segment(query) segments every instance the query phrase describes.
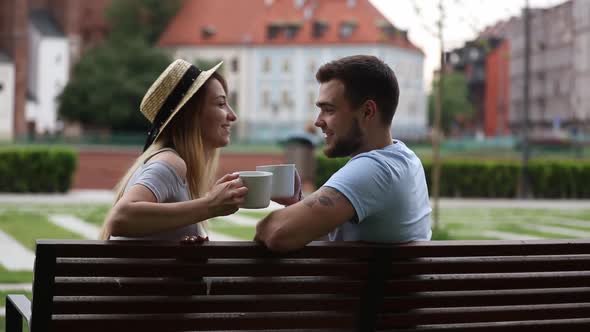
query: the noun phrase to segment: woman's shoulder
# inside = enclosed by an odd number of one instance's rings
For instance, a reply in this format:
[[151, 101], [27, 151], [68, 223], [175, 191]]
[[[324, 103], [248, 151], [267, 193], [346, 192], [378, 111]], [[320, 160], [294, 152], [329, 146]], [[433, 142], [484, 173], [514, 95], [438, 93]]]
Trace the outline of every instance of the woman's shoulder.
[[175, 151], [171, 150], [165, 150], [155, 155], [149, 159], [147, 163], [157, 161], [163, 162], [167, 164], [172, 167], [178, 176], [182, 179], [186, 179], [187, 168], [186, 163]]

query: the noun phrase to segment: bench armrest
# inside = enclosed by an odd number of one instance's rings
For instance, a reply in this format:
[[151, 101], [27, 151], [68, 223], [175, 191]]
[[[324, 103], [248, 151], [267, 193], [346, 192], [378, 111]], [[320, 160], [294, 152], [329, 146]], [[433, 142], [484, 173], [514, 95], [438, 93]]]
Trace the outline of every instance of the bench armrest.
[[31, 314], [31, 302], [26, 296], [22, 295], [7, 295], [6, 298], [6, 332], [22, 332], [22, 319], [24, 318], [29, 326], [30, 322]]

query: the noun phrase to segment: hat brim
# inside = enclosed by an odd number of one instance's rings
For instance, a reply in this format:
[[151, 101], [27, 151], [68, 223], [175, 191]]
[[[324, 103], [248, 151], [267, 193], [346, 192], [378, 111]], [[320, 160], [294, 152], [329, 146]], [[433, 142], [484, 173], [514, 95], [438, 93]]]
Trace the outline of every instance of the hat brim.
[[178, 104], [173, 111], [166, 121], [161, 126], [158, 133], [154, 139], [154, 142], [156, 142], [164, 129], [174, 117], [182, 108], [204, 84], [223, 63], [223, 60], [216, 65], [210, 69], [206, 71], [202, 71], [194, 82], [187, 91], [185, 95]]

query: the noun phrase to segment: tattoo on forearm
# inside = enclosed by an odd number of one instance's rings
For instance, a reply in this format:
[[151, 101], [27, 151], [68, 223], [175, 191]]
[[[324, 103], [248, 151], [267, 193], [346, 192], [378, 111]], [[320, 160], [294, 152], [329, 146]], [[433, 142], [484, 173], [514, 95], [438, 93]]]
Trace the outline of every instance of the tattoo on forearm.
[[335, 202], [343, 198], [342, 194], [340, 194], [337, 190], [327, 187], [326, 187], [304, 199], [304, 203], [310, 208], [314, 206], [318, 201], [322, 206], [329, 207], [335, 207]]

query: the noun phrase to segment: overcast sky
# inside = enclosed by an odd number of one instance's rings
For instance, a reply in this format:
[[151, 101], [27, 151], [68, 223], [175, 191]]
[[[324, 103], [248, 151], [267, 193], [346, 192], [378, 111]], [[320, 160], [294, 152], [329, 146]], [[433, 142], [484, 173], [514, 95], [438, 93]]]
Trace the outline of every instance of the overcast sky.
[[[437, 22], [439, 18], [439, 0], [370, 0], [393, 24], [402, 29], [408, 29], [410, 40], [424, 51], [426, 55], [424, 66], [424, 77], [429, 91], [432, 72], [439, 67], [440, 44], [437, 37], [432, 34], [437, 32]], [[476, 35], [476, 31], [482, 30], [487, 26], [492, 25], [496, 22], [507, 19], [512, 16], [520, 16], [526, 0], [443, 0], [446, 14], [444, 33], [445, 50], [451, 49], [462, 46], [464, 42], [473, 39]], [[565, 0], [529, 0], [530, 7], [550, 7], [565, 2]], [[419, 15], [415, 7], [419, 9]]]

